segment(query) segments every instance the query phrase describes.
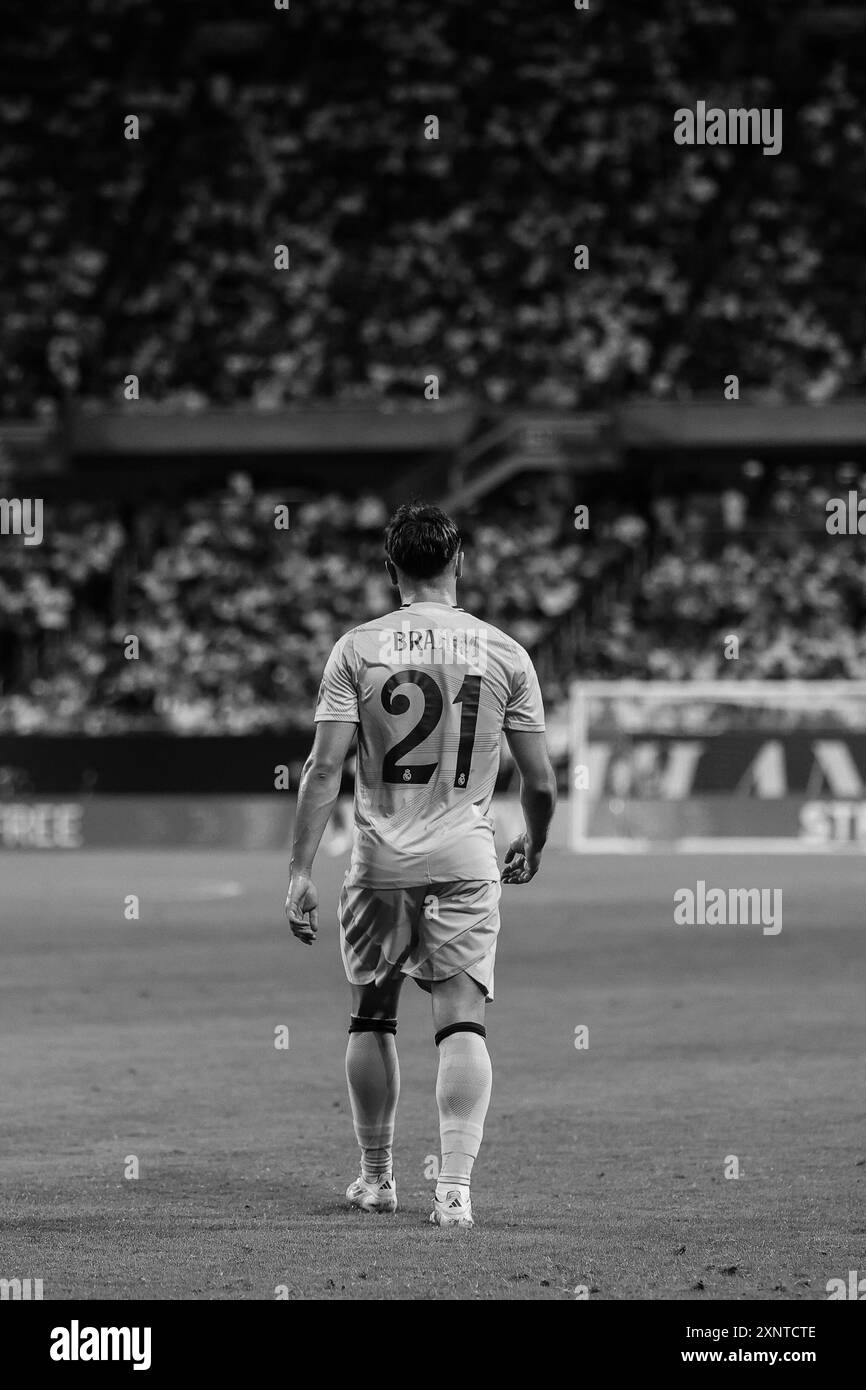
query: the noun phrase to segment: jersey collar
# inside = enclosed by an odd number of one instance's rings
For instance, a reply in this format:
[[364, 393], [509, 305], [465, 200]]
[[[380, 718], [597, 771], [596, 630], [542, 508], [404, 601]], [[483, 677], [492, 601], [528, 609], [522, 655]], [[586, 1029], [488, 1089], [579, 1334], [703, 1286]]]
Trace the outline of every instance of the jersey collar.
[[399, 609], [404, 609], [416, 606], [427, 606], [446, 607], [454, 611], [466, 611], [460, 606], [433, 600], [416, 600], [409, 603], [402, 603]]

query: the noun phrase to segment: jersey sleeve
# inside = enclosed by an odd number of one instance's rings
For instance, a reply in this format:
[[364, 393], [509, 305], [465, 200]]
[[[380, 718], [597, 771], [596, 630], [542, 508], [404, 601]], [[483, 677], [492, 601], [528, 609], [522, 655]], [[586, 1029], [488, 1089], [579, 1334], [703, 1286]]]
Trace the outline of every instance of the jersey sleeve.
[[527, 653], [519, 648], [512, 681], [511, 690], [505, 710], [503, 726], [506, 730], [533, 732], [543, 732], [545, 728], [545, 720], [542, 696], [538, 679], [532, 662]]
[[350, 634], [346, 634], [334, 646], [325, 667], [319, 689], [314, 718], [315, 722], [332, 721], [359, 722], [359, 712], [353, 647]]

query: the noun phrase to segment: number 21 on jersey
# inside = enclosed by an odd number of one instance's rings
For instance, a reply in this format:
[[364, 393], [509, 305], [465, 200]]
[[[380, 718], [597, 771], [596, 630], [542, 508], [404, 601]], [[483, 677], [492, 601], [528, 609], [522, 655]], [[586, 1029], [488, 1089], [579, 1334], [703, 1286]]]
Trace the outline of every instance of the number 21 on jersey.
[[[382, 779], [386, 783], [428, 784], [439, 763], [400, 765], [400, 759], [424, 741], [437, 728], [445, 709], [445, 701], [441, 687], [429, 673], [411, 668], [393, 674], [382, 687], [381, 696], [382, 705], [388, 715], [401, 716], [408, 711], [411, 703], [408, 695], [398, 688], [408, 683], [419, 688], [425, 700], [420, 719], [408, 733], [388, 750], [383, 760]], [[468, 784], [477, 723], [482, 676], [467, 674], [451, 704], [461, 706], [458, 752], [453, 786], [462, 788]]]

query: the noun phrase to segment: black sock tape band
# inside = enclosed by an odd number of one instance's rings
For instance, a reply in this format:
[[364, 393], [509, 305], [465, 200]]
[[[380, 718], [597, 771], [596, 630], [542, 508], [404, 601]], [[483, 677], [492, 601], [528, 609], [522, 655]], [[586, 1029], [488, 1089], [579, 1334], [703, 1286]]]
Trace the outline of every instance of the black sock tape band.
[[485, 1039], [487, 1035], [485, 1026], [472, 1022], [458, 1022], [445, 1027], [435, 1034], [435, 1043], [437, 1048], [443, 1040], [455, 1033], [460, 1032], [469, 1032], [474, 1033]]
[[395, 1035], [397, 1030], [397, 1018], [381, 1018], [350, 1015], [350, 1025], [348, 1030], [349, 1034], [361, 1032], [380, 1032]]

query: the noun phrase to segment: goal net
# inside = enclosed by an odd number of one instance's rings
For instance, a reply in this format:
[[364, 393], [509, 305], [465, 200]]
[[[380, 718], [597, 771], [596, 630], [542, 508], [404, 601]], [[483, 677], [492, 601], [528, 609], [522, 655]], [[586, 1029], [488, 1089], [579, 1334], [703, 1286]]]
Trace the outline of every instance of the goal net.
[[724, 681], [578, 681], [572, 685], [569, 718], [570, 782], [569, 842], [574, 851], [809, 851], [866, 852], [866, 681]]

